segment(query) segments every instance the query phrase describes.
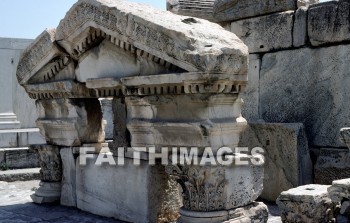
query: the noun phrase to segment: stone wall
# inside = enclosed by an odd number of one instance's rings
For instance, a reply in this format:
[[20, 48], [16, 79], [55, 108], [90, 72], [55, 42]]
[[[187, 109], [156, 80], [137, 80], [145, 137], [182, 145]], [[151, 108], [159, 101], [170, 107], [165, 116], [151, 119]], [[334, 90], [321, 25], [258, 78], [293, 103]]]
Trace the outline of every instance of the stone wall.
[[[346, 87], [350, 84], [349, 60], [350, 50], [350, 1], [344, 0], [323, 2], [290, 0], [276, 1], [269, 0], [255, 1], [242, 1], [214, 0], [212, 14], [207, 18], [212, 18], [228, 30], [234, 33], [248, 46], [250, 54], [249, 61], [248, 84], [243, 98], [245, 103], [242, 114], [255, 129], [254, 123], [259, 123], [260, 134], [256, 136], [260, 142], [268, 142], [268, 135], [275, 134], [285, 140], [290, 136], [277, 134], [279, 130], [270, 133], [265, 131], [264, 123], [301, 123], [304, 127], [312, 161], [316, 168], [313, 172], [317, 175], [314, 179], [315, 183], [322, 183], [319, 176], [326, 175], [332, 177], [328, 181], [344, 178], [349, 173], [342, 171], [348, 167], [343, 163], [332, 166], [331, 162], [324, 166], [324, 154], [319, 158], [321, 148], [342, 153], [334, 156], [343, 156], [345, 145], [341, 140], [340, 129], [344, 127], [350, 126], [350, 111], [349, 107], [350, 94]], [[276, 148], [267, 147], [270, 151], [287, 151], [276, 144]], [[186, 15], [197, 16], [198, 12], [190, 14], [187, 10]], [[176, 14], [182, 11], [170, 10]], [[245, 138], [244, 142], [254, 142]], [[301, 169], [305, 174], [309, 170]], [[279, 163], [280, 159], [276, 159], [275, 164]], [[257, 146], [252, 144], [244, 146]], [[303, 150], [296, 147], [298, 151]], [[294, 154], [295, 150], [289, 153]], [[301, 177], [304, 173], [299, 173]], [[195, 10], [199, 10], [199, 6]]]
[[[248, 45], [250, 53], [249, 82], [244, 98], [246, 102], [243, 111], [243, 115], [249, 122], [263, 121], [269, 123], [303, 123], [305, 128], [309, 146], [312, 150], [313, 160], [316, 167], [315, 183], [322, 183], [319, 176], [325, 174], [332, 177], [329, 181], [344, 178], [347, 172], [342, 171], [345, 167], [336, 166], [323, 168], [322, 158], [318, 158], [319, 149], [327, 147], [330, 151], [333, 147], [335, 153], [346, 146], [341, 140], [340, 129], [350, 125], [350, 115], [348, 105], [350, 95], [347, 89], [350, 79], [348, 63], [349, 59], [350, 46], [348, 41], [350, 37], [350, 26], [349, 19], [350, 3], [346, 1], [330, 1], [307, 6], [303, 6], [296, 9], [232, 21], [226, 21], [225, 25]], [[326, 173], [321, 172], [327, 169]]]

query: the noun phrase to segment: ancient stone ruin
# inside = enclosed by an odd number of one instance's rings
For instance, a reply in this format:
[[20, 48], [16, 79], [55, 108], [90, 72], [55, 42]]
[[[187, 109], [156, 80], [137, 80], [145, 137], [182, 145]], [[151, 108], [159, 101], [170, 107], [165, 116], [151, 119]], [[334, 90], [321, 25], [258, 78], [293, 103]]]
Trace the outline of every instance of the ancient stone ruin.
[[[266, 204], [255, 201], [259, 198], [279, 204], [282, 222], [334, 222], [339, 214], [350, 218], [349, 187], [350, 170], [349, 157], [350, 96], [348, 92], [349, 76], [350, 3], [346, 0], [321, 2], [309, 0], [202, 0], [167, 0], [167, 12], [144, 5], [120, 0], [79, 0], [68, 12], [56, 29], [46, 29], [22, 54], [17, 70], [17, 79], [31, 98], [35, 99], [39, 117], [36, 122], [47, 143], [32, 145], [39, 153], [41, 172], [40, 188], [31, 196], [35, 203], [59, 202], [63, 205], [75, 207], [88, 212], [129, 222], [267, 222], [268, 214]], [[197, 163], [183, 164], [175, 162], [178, 154], [173, 152], [165, 164], [159, 161], [171, 153], [163, 148], [181, 148], [189, 152], [190, 147], [198, 147], [200, 152], [191, 158], [201, 157], [211, 148], [211, 156], [218, 160], [260, 159], [253, 154], [253, 148], [263, 148], [264, 161], [257, 165], [225, 165], [209, 163], [202, 165]], [[221, 153], [220, 148], [249, 147], [247, 153]], [[124, 163], [120, 165], [95, 164], [101, 161], [101, 154]]]
[[[248, 48], [232, 33], [225, 30], [219, 25], [200, 19], [180, 16], [142, 5], [121, 1], [99, 0], [81, 0], [72, 7], [56, 29], [45, 30], [24, 52], [18, 65], [17, 76], [19, 82], [36, 102], [40, 114], [37, 123], [48, 144], [35, 146], [40, 155], [42, 180], [39, 188], [32, 197], [35, 202], [42, 203], [60, 200], [63, 205], [74, 206], [86, 211], [131, 222], [169, 222], [177, 219], [179, 214], [182, 222], [219, 222], [238, 219], [254, 219], [263, 222], [267, 220], [267, 209], [263, 203], [255, 202], [262, 190], [263, 167], [250, 165], [240, 167], [211, 165], [178, 165], [170, 163], [166, 166], [157, 163], [152, 167], [143, 155], [139, 158], [140, 165], [135, 166], [131, 155], [133, 148], [144, 146], [154, 146], [157, 153], [162, 152], [162, 147], [212, 147], [216, 156], [237, 156], [233, 154], [220, 155], [215, 152], [223, 146], [234, 148], [238, 146], [240, 135], [247, 125], [241, 114], [241, 95], [247, 83], [248, 61]], [[104, 124], [99, 98], [113, 97], [114, 134], [109, 146], [115, 157], [119, 156], [118, 147], [126, 147], [122, 154], [125, 159], [125, 166], [94, 165], [98, 154], [79, 154], [79, 148], [91, 146], [98, 148], [105, 146]], [[180, 203], [178, 188], [171, 179], [176, 179], [182, 186], [183, 206], [179, 211]], [[90, 156], [85, 166], [81, 162], [81, 156]]]

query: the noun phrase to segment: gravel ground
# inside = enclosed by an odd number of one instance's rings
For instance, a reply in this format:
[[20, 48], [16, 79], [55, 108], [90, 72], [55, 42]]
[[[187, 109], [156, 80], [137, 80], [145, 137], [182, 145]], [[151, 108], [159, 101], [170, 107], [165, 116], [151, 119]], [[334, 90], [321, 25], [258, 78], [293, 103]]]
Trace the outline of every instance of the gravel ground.
[[[121, 223], [123, 222], [112, 219], [98, 216], [81, 211], [75, 208], [59, 206], [58, 204], [42, 205], [33, 204], [30, 195], [33, 194], [35, 189], [39, 187], [39, 181], [35, 181], [13, 182], [9, 183], [0, 181], [0, 223], [4, 223], [47, 222], [71, 223], [75, 222], [84, 223], [100, 223], [104, 222], [117, 223]], [[280, 223], [279, 211], [276, 205], [267, 203], [270, 212], [269, 223]]]

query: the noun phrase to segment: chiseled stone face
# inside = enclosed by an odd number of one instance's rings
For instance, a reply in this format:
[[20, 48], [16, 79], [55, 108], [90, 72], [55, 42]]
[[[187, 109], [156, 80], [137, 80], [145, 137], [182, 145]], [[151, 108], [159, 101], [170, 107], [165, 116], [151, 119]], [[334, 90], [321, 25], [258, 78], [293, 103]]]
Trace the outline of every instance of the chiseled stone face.
[[318, 46], [326, 44], [333, 43], [350, 40], [350, 23], [348, 19], [350, 15], [350, 3], [347, 1], [328, 1], [313, 6], [309, 8], [308, 13], [308, 33], [310, 41], [313, 46]]
[[260, 197], [266, 200], [274, 202], [282, 191], [285, 191], [298, 186], [308, 184], [313, 182], [312, 172], [313, 174], [312, 164], [309, 152], [308, 143], [303, 124], [299, 123], [249, 123], [245, 131], [241, 133], [239, 146], [251, 148], [259, 147], [264, 149], [265, 164], [264, 165], [264, 189]]
[[285, 11], [287, 12], [276, 13], [264, 16], [252, 18], [245, 19], [237, 21], [231, 23], [231, 31], [237, 35], [248, 47], [250, 53], [266, 52], [274, 50], [278, 50], [291, 47], [293, 44], [293, 40], [292, 35], [294, 19], [294, 11]]
[[[180, 208], [179, 199], [179, 193], [177, 193], [177, 187], [173, 185], [174, 183], [169, 182], [169, 177], [164, 170], [164, 166], [150, 166], [147, 161], [140, 160], [141, 165], [137, 166], [133, 164], [133, 159], [125, 159], [125, 166], [114, 166], [106, 164], [100, 166], [94, 165], [98, 156], [94, 154], [93, 158], [87, 158], [87, 165], [80, 165], [78, 156], [77, 163], [76, 181], [77, 197], [77, 208], [96, 214], [115, 218], [123, 221], [139, 223], [150, 222], [156, 222], [162, 218], [163, 222], [170, 222], [175, 221], [178, 216], [178, 209]], [[163, 216], [167, 210], [169, 216]]]
[[345, 145], [340, 139], [340, 129], [350, 125], [350, 110], [347, 103], [350, 99], [348, 88], [350, 84], [349, 67], [350, 53], [350, 49], [349, 45], [341, 45], [315, 49], [305, 48], [265, 54], [262, 59], [262, 64], [260, 72], [260, 104], [261, 118], [268, 122], [276, 122], [287, 123], [304, 122], [306, 133], [310, 145], [323, 147], [325, 145], [333, 147], [344, 147]]
[[317, 161], [314, 168], [315, 180], [314, 178], [315, 183], [321, 184], [325, 184], [329, 185], [332, 184], [332, 181], [346, 178], [350, 178], [350, 154], [347, 148], [342, 149], [338, 148], [321, 148]]
[[220, 21], [230, 21], [237, 20], [245, 18], [253, 17], [271, 13], [291, 10], [295, 10], [297, 7], [297, 0], [277, 0], [279, 1], [273, 0], [216, 0], [214, 4], [214, 18]]

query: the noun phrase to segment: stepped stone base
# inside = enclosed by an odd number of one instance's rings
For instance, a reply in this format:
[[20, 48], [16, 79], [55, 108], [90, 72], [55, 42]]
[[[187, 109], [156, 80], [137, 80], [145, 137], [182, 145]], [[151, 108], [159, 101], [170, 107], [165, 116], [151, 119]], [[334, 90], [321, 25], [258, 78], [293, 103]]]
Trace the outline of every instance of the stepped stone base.
[[0, 130], [0, 148], [8, 148], [25, 147], [29, 145], [36, 144], [44, 144], [46, 143], [44, 138], [40, 133], [38, 128], [30, 128], [28, 129], [16, 129]]

